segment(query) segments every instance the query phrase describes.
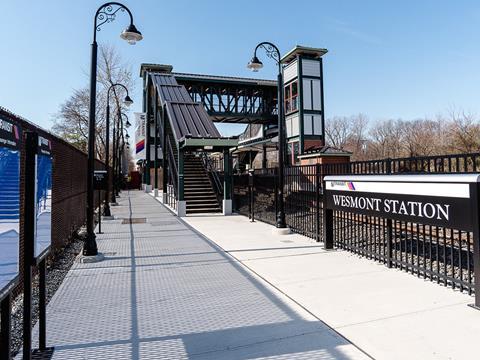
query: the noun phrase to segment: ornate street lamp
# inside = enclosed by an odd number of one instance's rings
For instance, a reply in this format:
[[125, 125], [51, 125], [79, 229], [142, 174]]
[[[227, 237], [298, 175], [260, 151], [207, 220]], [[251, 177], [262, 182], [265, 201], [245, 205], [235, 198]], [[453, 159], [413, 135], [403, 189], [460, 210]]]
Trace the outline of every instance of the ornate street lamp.
[[116, 195], [118, 196], [120, 192], [119, 181], [120, 170], [121, 158], [121, 154], [123, 150], [124, 145], [122, 143], [122, 150], [120, 147], [120, 138], [124, 140], [123, 130], [125, 130], [124, 125], [123, 118], [126, 119], [125, 123], [125, 127], [129, 127], [131, 125], [128, 119], [128, 116], [123, 112], [119, 112], [117, 128], [116, 136], [116, 140], [114, 140], [114, 162], [115, 160], [113, 171], [114, 169], [114, 179], [113, 183], [114, 187], [114, 191], [112, 191], [112, 197]]
[[95, 152], [96, 122], [95, 116], [96, 110], [96, 92], [97, 70], [97, 53], [98, 45], [96, 39], [97, 34], [103, 24], [112, 22], [115, 18], [118, 11], [126, 11], [130, 18], [130, 24], [121, 34], [121, 38], [127, 41], [132, 45], [143, 38], [142, 34], [137, 30], [133, 23], [133, 18], [132, 14], [128, 8], [122, 4], [117, 2], [108, 2], [99, 7], [95, 14], [94, 20], [93, 37], [91, 57], [90, 90], [89, 123], [88, 140], [87, 182], [87, 208], [86, 210], [87, 234], [83, 251], [83, 255], [88, 256], [96, 256], [98, 252], [94, 230], [94, 174]]
[[273, 43], [267, 42], [261, 42], [256, 47], [252, 58], [248, 64], [247, 67], [253, 71], [256, 72], [263, 67], [263, 63], [257, 58], [257, 50], [262, 47], [266, 52], [267, 56], [275, 61], [278, 67], [277, 87], [278, 87], [277, 105], [278, 111], [278, 142], [279, 146], [278, 153], [278, 164], [279, 168], [278, 175], [278, 185], [277, 198], [278, 210], [276, 222], [276, 228], [286, 228], [285, 214], [284, 209], [284, 158], [285, 142], [284, 125], [285, 121], [284, 116], [283, 91], [283, 81], [281, 59], [280, 51]]
[[[110, 197], [110, 169], [109, 165], [110, 133], [109, 129], [110, 125], [110, 93], [115, 87], [119, 86], [123, 88], [126, 92], [126, 96], [124, 99], [124, 104], [128, 107], [133, 104], [133, 100], [129, 96], [128, 89], [124, 85], [119, 83], [115, 83], [108, 88], [107, 95], [106, 123], [106, 160], [107, 174], [106, 178], [107, 186], [105, 199], [104, 210], [104, 216], [111, 217], [110, 204], [109, 206], [110, 199], [113, 204], [116, 204], [115, 191], [112, 191]], [[113, 140], [114, 147], [113, 151], [112, 168], [115, 169], [115, 121], [113, 131], [114, 135]], [[113, 179], [115, 179], [115, 175], [113, 174]]]

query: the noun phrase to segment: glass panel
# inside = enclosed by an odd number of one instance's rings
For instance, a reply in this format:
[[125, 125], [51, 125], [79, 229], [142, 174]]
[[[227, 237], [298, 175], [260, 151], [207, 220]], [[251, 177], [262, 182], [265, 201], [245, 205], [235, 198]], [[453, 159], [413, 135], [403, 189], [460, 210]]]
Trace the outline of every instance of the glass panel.
[[298, 85], [296, 81], [292, 83], [291, 88], [291, 92], [292, 96], [296, 96], [298, 93]]

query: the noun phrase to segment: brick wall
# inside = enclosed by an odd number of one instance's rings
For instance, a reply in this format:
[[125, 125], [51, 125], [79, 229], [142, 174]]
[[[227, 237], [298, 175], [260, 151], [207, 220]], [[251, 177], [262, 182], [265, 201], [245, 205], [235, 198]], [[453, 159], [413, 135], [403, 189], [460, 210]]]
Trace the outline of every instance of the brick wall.
[[[34, 124], [0, 107], [0, 116], [18, 124], [22, 129], [22, 138], [25, 131], [36, 131], [41, 136], [50, 140], [52, 144], [52, 154], [53, 158], [52, 175], [52, 254], [58, 252], [70, 241], [72, 234], [80, 228], [86, 222], [86, 183], [87, 155], [64, 140], [40, 128]], [[21, 148], [20, 182], [20, 272], [23, 268], [22, 259], [24, 239], [23, 232], [24, 174], [25, 154], [23, 141]], [[97, 160], [94, 168], [99, 169], [104, 169], [104, 164]], [[98, 195], [95, 191], [95, 204], [98, 204]]]

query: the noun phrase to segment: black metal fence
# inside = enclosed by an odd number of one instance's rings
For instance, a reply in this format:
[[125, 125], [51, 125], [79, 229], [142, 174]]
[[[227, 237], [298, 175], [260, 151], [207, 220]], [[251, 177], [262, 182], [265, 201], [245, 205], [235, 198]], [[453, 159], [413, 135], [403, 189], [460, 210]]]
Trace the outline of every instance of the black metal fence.
[[[474, 289], [473, 254], [473, 238], [472, 233], [459, 230], [427, 225], [335, 211], [334, 216], [334, 230], [335, 246], [355, 253], [359, 255], [411, 273], [438, 283], [472, 293]], [[285, 168], [284, 191], [284, 201], [287, 225], [296, 232], [322, 242], [323, 177], [327, 175], [374, 174], [463, 173], [480, 172], [480, 153], [389, 159], [335, 164], [294, 166]], [[275, 195], [277, 191], [276, 168], [252, 170], [249, 174], [234, 175], [233, 198], [233, 210], [241, 214], [271, 224], [275, 223], [277, 204]]]

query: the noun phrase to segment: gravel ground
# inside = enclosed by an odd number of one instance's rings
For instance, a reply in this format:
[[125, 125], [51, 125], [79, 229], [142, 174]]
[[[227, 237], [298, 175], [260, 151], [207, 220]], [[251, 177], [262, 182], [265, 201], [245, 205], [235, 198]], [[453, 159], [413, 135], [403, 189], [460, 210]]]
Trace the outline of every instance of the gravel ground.
[[[83, 245], [83, 238], [85, 234], [85, 230], [83, 227], [78, 233], [74, 235], [70, 243], [52, 259], [48, 260], [46, 277], [47, 283], [47, 304], [60, 286], [69, 270], [73, 264], [77, 255], [81, 252]], [[13, 300], [12, 305], [12, 356], [15, 356], [21, 350], [23, 333], [23, 293]], [[38, 275], [33, 278], [32, 313], [33, 323], [37, 323], [38, 317]]]

